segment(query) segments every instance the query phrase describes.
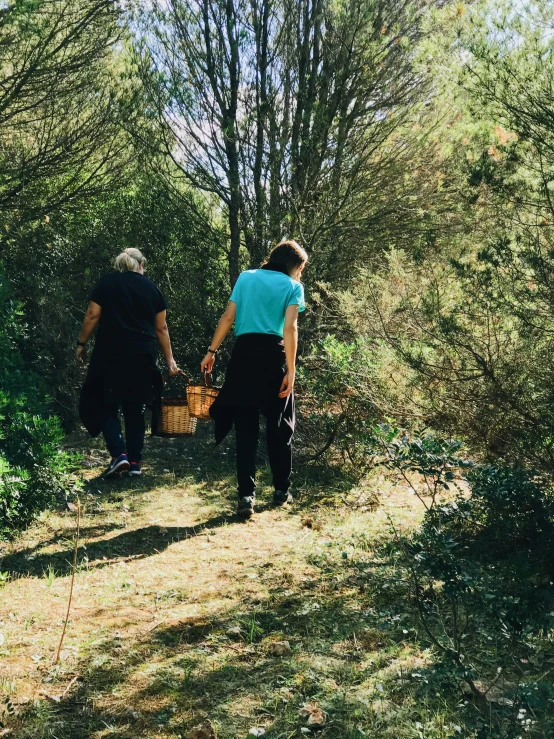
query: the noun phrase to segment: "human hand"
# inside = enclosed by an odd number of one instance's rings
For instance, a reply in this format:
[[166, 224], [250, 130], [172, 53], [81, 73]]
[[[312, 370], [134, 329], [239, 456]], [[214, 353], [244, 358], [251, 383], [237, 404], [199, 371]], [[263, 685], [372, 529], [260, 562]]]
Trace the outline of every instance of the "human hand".
[[83, 363], [84, 361], [85, 351], [85, 347], [83, 346], [78, 346], [75, 353], [75, 357], [77, 362]]
[[293, 370], [291, 373], [289, 370], [283, 379], [281, 387], [279, 393], [279, 398], [285, 398], [290, 395], [293, 390], [294, 386], [295, 378], [295, 373]]
[[215, 355], [209, 351], [203, 359], [200, 365], [201, 372], [204, 374], [206, 372], [211, 373], [212, 371], [215, 359]]
[[175, 361], [172, 359], [168, 364], [168, 370], [169, 376], [174, 376], [180, 373], [180, 369], [178, 367]]

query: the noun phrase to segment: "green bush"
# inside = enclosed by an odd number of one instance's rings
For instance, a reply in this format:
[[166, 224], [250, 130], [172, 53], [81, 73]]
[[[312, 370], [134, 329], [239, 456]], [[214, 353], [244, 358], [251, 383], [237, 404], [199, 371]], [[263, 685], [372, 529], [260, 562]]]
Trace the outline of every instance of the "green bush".
[[527, 736], [551, 736], [554, 731], [554, 690], [548, 677], [554, 653], [551, 635], [554, 627], [554, 497], [552, 488], [542, 484], [531, 472], [515, 468], [482, 466], [473, 469], [466, 475], [471, 493], [462, 490], [446, 502], [439, 500], [426, 511], [421, 528], [412, 537], [397, 536], [394, 547], [399, 565], [408, 581], [423, 640], [437, 654], [437, 664], [428, 685], [429, 690], [437, 680], [447, 680], [464, 688], [474, 699], [467, 702], [467, 736], [518, 736], [524, 730]]
[[391, 470], [398, 472], [428, 511], [436, 505], [438, 493], [450, 490], [450, 485], [455, 478], [454, 470], [472, 467], [472, 462], [464, 459], [460, 456], [463, 443], [452, 439], [443, 439], [431, 433], [420, 435], [408, 433], [388, 424], [379, 424], [362, 435], [366, 453], [370, 455], [372, 463], [381, 465]]
[[37, 377], [26, 369], [17, 344], [24, 338], [24, 330], [22, 306], [12, 301], [6, 279], [0, 274], [0, 538], [5, 537], [28, 524], [38, 513], [54, 503], [57, 497], [64, 492], [72, 459], [58, 448], [64, 435], [58, 420], [48, 414], [47, 397]]
[[333, 335], [329, 335], [311, 347], [311, 351], [305, 356], [299, 369], [299, 412], [300, 420], [297, 446], [306, 450], [309, 457], [318, 458], [329, 452], [328, 458], [336, 457], [348, 462], [362, 473], [367, 467], [366, 438], [376, 422], [381, 421], [390, 409], [390, 395], [382, 376], [383, 346], [362, 338], [349, 342], [341, 341]]

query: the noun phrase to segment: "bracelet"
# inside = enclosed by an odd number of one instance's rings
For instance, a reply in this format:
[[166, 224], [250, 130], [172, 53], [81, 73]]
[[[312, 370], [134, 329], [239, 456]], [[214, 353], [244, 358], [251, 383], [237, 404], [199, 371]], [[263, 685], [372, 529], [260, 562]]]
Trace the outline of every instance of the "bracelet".
[[78, 338], [77, 342], [77, 346], [80, 347], [84, 347], [86, 346], [86, 342], [81, 342]]
[[217, 354], [217, 350], [214, 350], [210, 348], [209, 347], [207, 351], [215, 356]]

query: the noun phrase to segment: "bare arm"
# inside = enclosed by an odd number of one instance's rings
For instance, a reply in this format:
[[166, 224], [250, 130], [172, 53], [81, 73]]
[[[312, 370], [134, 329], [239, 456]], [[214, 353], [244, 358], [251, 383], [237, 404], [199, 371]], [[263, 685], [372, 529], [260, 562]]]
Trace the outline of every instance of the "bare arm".
[[178, 374], [179, 370], [173, 357], [168, 328], [166, 320], [166, 311], [165, 310], [156, 314], [156, 319], [155, 326], [158, 343], [163, 353], [168, 366], [170, 375], [174, 375]]
[[295, 380], [295, 370], [298, 341], [298, 305], [291, 305], [287, 307], [285, 316], [284, 341], [287, 369], [287, 373], [283, 381], [279, 394], [279, 398], [285, 398], [292, 392]]
[[[90, 301], [83, 322], [80, 335], [79, 340], [83, 345], [87, 342], [91, 334], [99, 321], [102, 311], [101, 306], [93, 301]], [[78, 346], [76, 352], [76, 360], [82, 363], [84, 355], [84, 346]]]
[[[227, 308], [221, 317], [215, 331], [209, 348], [216, 351], [219, 347], [232, 327], [234, 323], [236, 315], [236, 302], [229, 301]], [[201, 362], [201, 372], [211, 372], [214, 364], [215, 354], [209, 351]]]

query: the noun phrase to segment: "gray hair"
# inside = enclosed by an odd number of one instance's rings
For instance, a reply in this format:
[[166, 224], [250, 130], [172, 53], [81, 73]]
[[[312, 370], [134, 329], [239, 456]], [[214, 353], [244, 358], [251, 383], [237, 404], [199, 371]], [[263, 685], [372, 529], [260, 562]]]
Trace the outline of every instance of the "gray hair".
[[133, 248], [128, 248], [116, 257], [114, 264], [115, 269], [121, 272], [127, 271], [138, 272], [141, 264], [145, 264], [146, 261], [140, 250]]

